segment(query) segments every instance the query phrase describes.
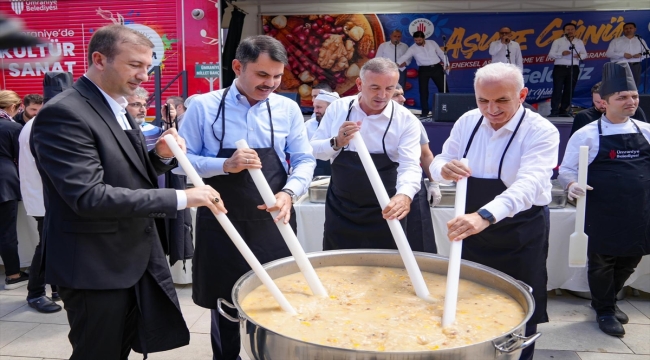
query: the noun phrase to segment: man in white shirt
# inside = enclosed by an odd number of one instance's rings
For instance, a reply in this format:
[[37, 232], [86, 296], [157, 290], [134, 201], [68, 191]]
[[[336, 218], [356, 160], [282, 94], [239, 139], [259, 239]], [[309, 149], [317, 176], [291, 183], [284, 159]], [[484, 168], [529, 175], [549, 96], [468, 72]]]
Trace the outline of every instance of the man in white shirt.
[[[606, 105], [605, 114], [599, 119], [584, 126], [570, 138], [559, 173], [559, 180], [568, 190], [570, 198], [582, 197], [589, 190], [586, 200], [585, 231], [589, 237], [588, 248], [588, 278], [592, 299], [592, 308], [596, 311], [599, 328], [608, 335], [621, 337], [626, 333], [623, 327], [630, 319], [616, 305], [616, 296], [643, 257], [650, 253], [650, 196], [648, 181], [650, 177], [650, 124], [631, 118], [638, 106], [639, 97], [632, 73], [627, 63], [605, 63], [600, 94]], [[587, 180], [590, 185], [585, 189], [577, 184], [578, 174], [579, 150], [581, 146], [589, 147]]]
[[[526, 325], [526, 337], [536, 332], [537, 324], [547, 322], [546, 305], [546, 284], [547, 280], [546, 261], [548, 250], [549, 222], [548, 204], [551, 200], [551, 176], [556, 165], [559, 143], [559, 132], [548, 120], [522, 107], [528, 91], [524, 86], [523, 75], [513, 64], [494, 63], [477, 70], [474, 85], [478, 108], [465, 113], [455, 124], [440, 154], [435, 157], [430, 170], [433, 180], [449, 183], [467, 177], [466, 214], [457, 217], [448, 222], [448, 236], [451, 241], [464, 240], [462, 258], [483, 264], [504, 272], [532, 286], [535, 303], [535, 312]], [[521, 359], [533, 359], [533, 345], [523, 350]], [[465, 166], [459, 161], [463, 158], [469, 159], [469, 165]]]
[[510, 63], [516, 65], [523, 73], [523, 61], [520, 47], [518, 43], [512, 40], [512, 31], [508, 26], [500, 28], [499, 33], [500, 39], [491, 43], [489, 49], [489, 53], [492, 57], [492, 63], [500, 62], [505, 63]]
[[562, 116], [567, 117], [571, 116], [569, 109], [571, 104], [572, 95], [578, 80], [580, 71], [579, 66], [580, 61], [586, 59], [587, 55], [584, 44], [580, 39], [575, 38], [576, 25], [572, 23], [566, 23], [563, 28], [564, 32], [563, 36], [553, 41], [549, 55], [551, 58], [555, 59], [553, 73], [553, 89], [551, 101], [551, 117]]
[[[314, 111], [314, 116], [305, 122], [308, 138], [309, 140], [315, 134], [325, 113], [331, 102], [341, 98], [337, 92], [328, 92], [324, 90], [320, 90], [320, 92], [313, 101]], [[325, 160], [320, 160], [316, 159], [316, 167], [313, 176], [327, 176], [331, 175], [331, 169], [330, 162]]]
[[[401, 42], [402, 36], [401, 30], [396, 29], [391, 33], [390, 40], [379, 45], [376, 55], [376, 57], [381, 57], [389, 59], [393, 61], [397, 64], [399, 58], [405, 54], [410, 47], [406, 44]], [[399, 68], [400, 73], [398, 83], [404, 88], [406, 81], [406, 73], [405, 68], [410, 64], [409, 60], [405, 65]]]
[[638, 35], [636, 35], [636, 24], [633, 22], [624, 23], [623, 31], [625, 33], [621, 36], [612, 40], [609, 45], [606, 53], [606, 57], [610, 58], [612, 62], [620, 63], [624, 62], [628, 63], [633, 75], [633, 76], [637, 89], [640, 85], [641, 69], [641, 62], [644, 58], [643, 54], [648, 48], [646, 42]]
[[398, 59], [398, 66], [403, 67], [414, 57], [419, 68], [418, 71], [418, 80], [420, 95], [420, 105], [422, 109], [421, 117], [425, 117], [429, 115], [430, 110], [429, 103], [429, 92], [428, 87], [429, 79], [432, 79], [437, 88], [439, 93], [448, 92], [448, 88], [445, 84], [445, 70], [448, 65], [443, 52], [435, 41], [431, 40], [426, 40], [423, 31], [416, 31], [413, 35], [415, 44], [411, 46], [403, 56]]
[[[407, 109], [391, 100], [399, 75], [399, 69], [394, 62], [384, 58], [375, 58], [364, 64], [356, 81], [361, 94], [336, 100], [329, 107], [316, 133], [310, 141], [316, 159], [331, 160], [332, 176], [327, 195], [323, 250], [364, 248], [397, 249], [386, 219], [404, 219], [409, 212], [412, 200], [420, 188], [421, 170], [419, 165], [420, 151], [420, 131], [417, 118]], [[349, 142], [357, 131], [361, 134], [391, 199], [388, 205], [382, 210], [354, 146]]]

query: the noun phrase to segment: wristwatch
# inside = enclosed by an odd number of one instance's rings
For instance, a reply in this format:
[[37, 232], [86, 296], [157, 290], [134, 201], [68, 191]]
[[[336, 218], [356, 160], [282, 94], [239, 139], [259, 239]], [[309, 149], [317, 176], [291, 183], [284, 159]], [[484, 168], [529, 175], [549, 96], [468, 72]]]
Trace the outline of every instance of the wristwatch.
[[294, 203], [296, 202], [298, 198], [292, 190], [287, 188], [284, 188], [280, 191], [289, 195], [292, 201], [292, 203]]
[[333, 150], [337, 151], [341, 149], [341, 147], [338, 147], [337, 144], [337, 137], [335, 136], [330, 139], [330, 146], [331, 146]]
[[487, 220], [490, 224], [494, 224], [496, 221], [496, 220], [492, 213], [485, 209], [482, 208], [477, 211], [477, 214], [483, 218], [483, 219]]

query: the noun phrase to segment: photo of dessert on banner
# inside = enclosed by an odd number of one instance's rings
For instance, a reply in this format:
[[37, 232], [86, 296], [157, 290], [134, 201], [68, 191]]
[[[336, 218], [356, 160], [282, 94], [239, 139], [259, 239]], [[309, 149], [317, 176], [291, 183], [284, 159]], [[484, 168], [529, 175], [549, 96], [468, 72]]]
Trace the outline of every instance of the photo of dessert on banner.
[[375, 57], [377, 48], [385, 39], [383, 28], [376, 15], [350, 14], [322, 15], [262, 16], [264, 33], [281, 41], [286, 48], [289, 56], [289, 66], [283, 77], [279, 92], [298, 92], [301, 106], [312, 106], [311, 89], [322, 82], [329, 84], [331, 88], [342, 96], [352, 95], [358, 92], [355, 82], [361, 67], [370, 59]]

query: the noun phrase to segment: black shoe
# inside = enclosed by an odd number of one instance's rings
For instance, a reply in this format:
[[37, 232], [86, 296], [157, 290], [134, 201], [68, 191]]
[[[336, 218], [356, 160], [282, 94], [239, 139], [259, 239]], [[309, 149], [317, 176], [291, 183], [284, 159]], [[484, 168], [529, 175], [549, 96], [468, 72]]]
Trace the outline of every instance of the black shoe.
[[549, 117], [558, 117], [561, 116], [557, 113], [551, 112], [549, 115]]
[[20, 276], [17, 278], [13, 279], [5, 278], [5, 284], [4, 289], [7, 290], [11, 290], [27, 285], [27, 283], [29, 279], [29, 274], [26, 273], [22, 271], [19, 272]]
[[62, 310], [62, 307], [47, 297], [43, 296], [35, 299], [28, 300], [28, 305], [33, 308], [42, 313], [53, 313]]
[[597, 320], [600, 330], [609, 335], [614, 336], [621, 337], [625, 335], [625, 329], [619, 321], [614, 315], [606, 315], [604, 316], [598, 316]]
[[51, 297], [52, 301], [59, 302], [57, 301], [62, 301], [62, 300], [59, 294], [57, 293], [59, 292], [52, 292], [52, 293]]
[[615, 316], [618, 321], [622, 324], [627, 324], [629, 321], [629, 317], [621, 310], [620, 310], [618, 306], [615, 306]]
[[559, 114], [559, 117], [571, 117], [573, 116], [569, 113], [563, 113]]

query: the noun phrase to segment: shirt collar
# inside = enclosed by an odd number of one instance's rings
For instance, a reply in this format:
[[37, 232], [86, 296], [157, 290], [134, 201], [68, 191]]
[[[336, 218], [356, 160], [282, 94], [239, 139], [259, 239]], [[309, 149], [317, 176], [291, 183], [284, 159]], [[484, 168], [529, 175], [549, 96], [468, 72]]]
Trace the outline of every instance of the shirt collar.
[[392, 99], [388, 102], [387, 106], [384, 108], [380, 114], [372, 115], [370, 115], [366, 114], [364, 110], [360, 107], [360, 102], [361, 94], [360, 92], [357, 96], [356, 100], [353, 105], [356, 109], [364, 114], [368, 117], [381, 115], [385, 117], [386, 119], [390, 119], [393, 104], [392, 103]]
[[112, 111], [117, 118], [126, 113], [125, 107], [129, 104], [125, 97], [120, 97], [116, 100], [111, 97], [98, 86], [89, 78], [85, 74], [84, 76], [95, 85], [106, 99]]
[[[521, 103], [519, 107], [519, 108], [507, 123], [500, 129], [498, 130], [505, 129], [508, 131], [513, 132], [517, 126], [525, 108]], [[482, 125], [488, 126], [492, 129], [493, 129], [491, 125], [490, 124], [488, 119], [484, 117]]]
[[[238, 79], [235, 79], [232, 84], [230, 88], [230, 92], [231, 92], [236, 103], [245, 105], [249, 107], [251, 107], [251, 106], [248, 100], [245, 95], [240, 92], [236, 86]], [[258, 101], [257, 104], [261, 104], [269, 100], [270, 96], [266, 98], [266, 99]]]

